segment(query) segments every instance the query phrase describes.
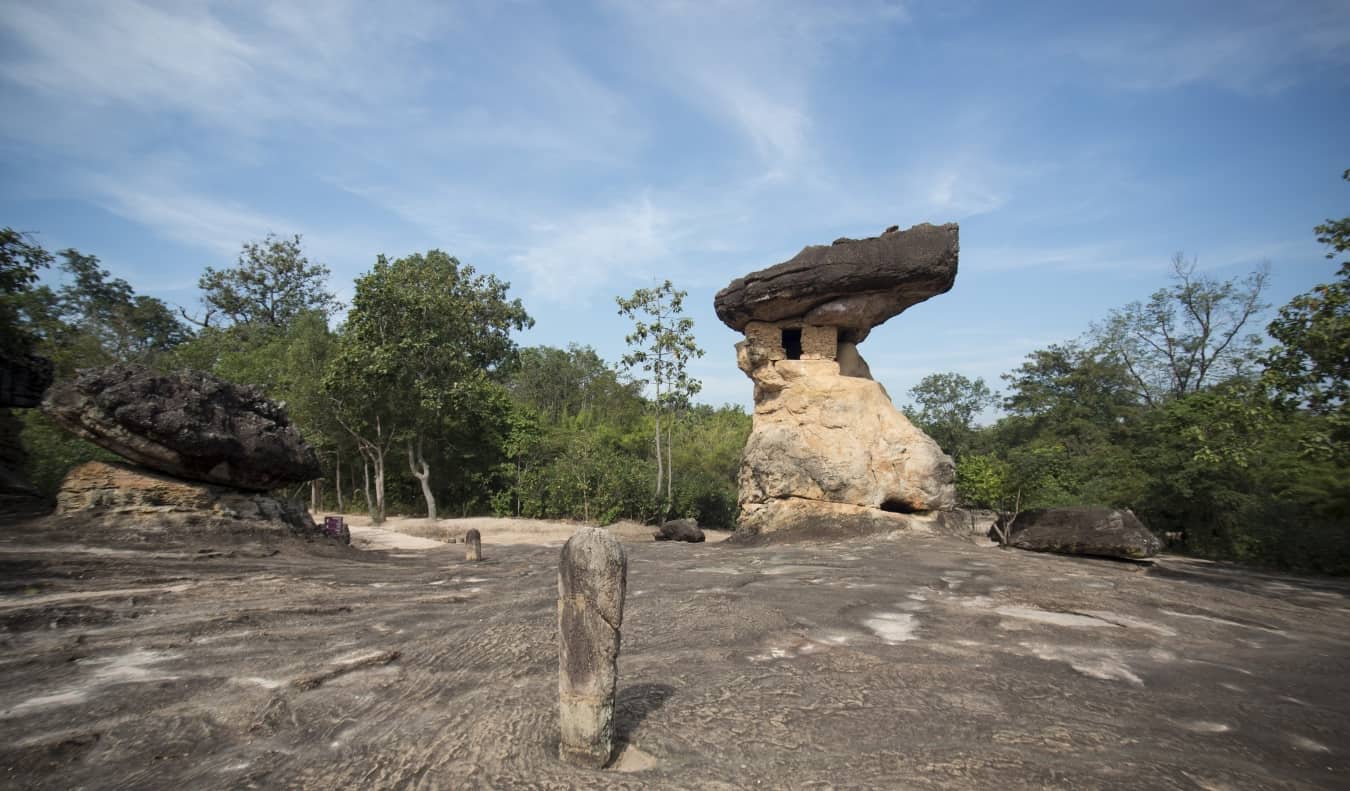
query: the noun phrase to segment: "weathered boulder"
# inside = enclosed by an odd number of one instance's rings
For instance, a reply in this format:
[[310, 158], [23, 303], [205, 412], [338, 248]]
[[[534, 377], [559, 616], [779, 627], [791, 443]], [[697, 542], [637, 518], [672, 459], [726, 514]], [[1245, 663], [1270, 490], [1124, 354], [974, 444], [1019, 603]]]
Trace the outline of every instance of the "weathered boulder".
[[174, 476], [243, 489], [267, 490], [316, 478], [322, 474], [316, 454], [290, 422], [282, 406], [266, 398], [259, 387], [230, 384], [207, 374], [188, 370], [160, 375], [140, 365], [120, 364], [80, 371], [74, 379], [52, 387], [43, 403], [43, 410], [66, 429], [134, 462]]
[[689, 518], [665, 521], [653, 535], [655, 541], [681, 541], [693, 543], [697, 543], [706, 541], [704, 533], [698, 525], [696, 520]]
[[88, 462], [73, 468], [63, 481], [57, 495], [57, 514], [64, 516], [93, 516], [109, 538], [144, 540], [162, 539], [173, 540], [191, 536], [234, 537], [316, 537], [324, 534], [303, 507], [265, 494], [178, 479], [128, 465], [99, 462]]
[[913, 305], [950, 289], [956, 277], [959, 251], [958, 226], [921, 224], [900, 232], [892, 231], [866, 239], [837, 239], [833, 244], [809, 246], [787, 261], [734, 280], [716, 295], [714, 305], [718, 317], [732, 329], [743, 332], [750, 321], [772, 322], [799, 317], [805, 324], [845, 328], [845, 340], [861, 341], [872, 328]]
[[1029, 510], [1019, 513], [1013, 522], [1009, 542], [1011, 546], [1034, 551], [1109, 557], [1138, 560], [1151, 557], [1163, 548], [1160, 539], [1145, 527], [1131, 511], [1092, 506]]
[[[758, 392], [751, 433], [743, 453], [739, 476], [740, 531], [758, 535], [776, 531], [799, 532], [800, 525], [837, 525], [837, 533], [854, 534], [886, 529], [904, 529], [914, 523], [901, 515], [947, 510], [955, 507], [955, 466], [937, 444], [896, 410], [880, 385], [869, 379], [841, 376], [834, 361], [782, 361], [750, 371]], [[851, 508], [814, 508], [826, 504]]]

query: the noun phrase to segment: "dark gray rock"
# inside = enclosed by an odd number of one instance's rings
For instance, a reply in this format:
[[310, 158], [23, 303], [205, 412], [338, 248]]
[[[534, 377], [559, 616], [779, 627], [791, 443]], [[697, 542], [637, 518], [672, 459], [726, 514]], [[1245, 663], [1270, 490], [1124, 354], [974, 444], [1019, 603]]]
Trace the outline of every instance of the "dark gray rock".
[[40, 514], [51, 510], [51, 501], [39, 493], [22, 473], [28, 459], [20, 440], [22, 425], [9, 409], [38, 407], [53, 378], [53, 364], [46, 358], [5, 349], [0, 345], [0, 517], [7, 518]]
[[472, 528], [465, 533], [466, 555], [466, 560], [476, 562], [482, 560], [481, 541], [481, 535], [479, 530]]
[[735, 280], [715, 296], [715, 309], [719, 319], [738, 332], [750, 321], [775, 321], [800, 317], [808, 324], [839, 327], [853, 330], [847, 339], [858, 341], [873, 327], [913, 305], [951, 289], [956, 275], [959, 255], [958, 224], [924, 224], [862, 240], [840, 239], [829, 245], [808, 246], [790, 260]]
[[694, 519], [679, 519], [665, 522], [653, 535], [655, 541], [683, 541], [692, 543], [705, 542], [705, 535]]
[[1094, 506], [1029, 510], [1018, 514], [1012, 525], [1009, 545], [1027, 550], [1065, 554], [1098, 556], [1137, 560], [1151, 557], [1161, 550], [1161, 541], [1129, 511]]
[[268, 490], [317, 478], [322, 475], [316, 454], [290, 422], [282, 406], [264, 396], [261, 388], [231, 384], [194, 370], [160, 375], [140, 365], [119, 364], [80, 371], [75, 378], [50, 388], [42, 409], [66, 429], [131, 461], [173, 476], [248, 490]]
[[45, 392], [53, 381], [53, 363], [45, 358], [28, 354], [16, 354], [0, 351], [0, 408], [16, 407], [21, 408], [30, 408], [39, 406]]

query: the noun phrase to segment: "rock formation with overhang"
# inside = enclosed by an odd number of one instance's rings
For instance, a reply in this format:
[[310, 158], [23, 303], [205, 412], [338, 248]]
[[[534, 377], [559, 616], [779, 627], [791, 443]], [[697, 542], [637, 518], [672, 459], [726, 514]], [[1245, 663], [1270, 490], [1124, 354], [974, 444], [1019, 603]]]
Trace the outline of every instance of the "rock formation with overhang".
[[739, 475], [739, 541], [791, 535], [842, 535], [918, 528], [955, 507], [954, 464], [941, 448], [895, 408], [884, 388], [874, 380], [858, 348], [874, 326], [953, 286], [959, 260], [958, 226], [921, 224], [902, 232], [893, 226], [876, 238], [839, 239], [829, 245], [809, 246], [787, 261], [737, 279], [715, 296], [717, 317], [746, 338], [736, 346], [738, 365], [754, 382], [753, 428], [743, 454]]

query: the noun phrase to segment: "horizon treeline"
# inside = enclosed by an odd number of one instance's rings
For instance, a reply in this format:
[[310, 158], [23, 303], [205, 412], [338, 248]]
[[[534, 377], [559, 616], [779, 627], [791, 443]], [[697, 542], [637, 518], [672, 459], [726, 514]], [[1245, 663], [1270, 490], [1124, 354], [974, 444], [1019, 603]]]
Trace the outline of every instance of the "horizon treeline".
[[[102, 269], [97, 258], [69, 248], [52, 255], [23, 233], [0, 231], [0, 353], [47, 356], [62, 380], [84, 367], [131, 361], [161, 370], [192, 368], [262, 389], [287, 406], [291, 419], [320, 454], [325, 478], [287, 496], [307, 496], [312, 508], [435, 516], [490, 514], [599, 522], [690, 517], [709, 527], [734, 527], [739, 458], [752, 422], [742, 408], [693, 404], [698, 385], [682, 366], [700, 353], [671, 283], [616, 300], [636, 328], [623, 361], [611, 364], [586, 345], [517, 347], [512, 335], [533, 322], [507, 284], [436, 249], [391, 260], [382, 255], [356, 282], [353, 300], [341, 322], [327, 267], [308, 261], [298, 235], [245, 243], [234, 267], [203, 270], [199, 311], [176, 310]], [[1270, 313], [1263, 268], [1231, 281], [1214, 279], [1178, 254], [1168, 283], [1144, 301], [1113, 309], [1077, 339], [1031, 351], [1020, 367], [1004, 375], [1006, 393], [954, 372], [932, 373], [911, 390], [903, 411], [954, 457], [961, 505], [1007, 511], [1080, 503], [1126, 507], [1187, 553], [1275, 567], [1350, 574], [1350, 262], [1342, 262], [1332, 278]], [[2, 418], [21, 435], [27, 478], [51, 495], [71, 466], [112, 455], [63, 432], [35, 409]], [[1350, 250], [1350, 217], [1315, 228], [1331, 259]], [[993, 425], [976, 426], [976, 417], [992, 407], [1003, 412]], [[51, 284], [39, 277], [49, 267], [61, 275]]]
[[[83, 368], [130, 361], [161, 371], [191, 367], [231, 382], [258, 386], [285, 406], [292, 421], [318, 452], [325, 478], [285, 495], [306, 497], [314, 510], [368, 511], [378, 523], [389, 513], [429, 516], [489, 514], [602, 522], [692, 517], [709, 527], [731, 528], [735, 520], [737, 467], [751, 419], [739, 406], [712, 407], [691, 402], [699, 386], [684, 372], [683, 359], [703, 353], [693, 345], [691, 321], [676, 317], [683, 294], [670, 287], [639, 291], [654, 318], [629, 305], [629, 314], [648, 321], [646, 336], [630, 338], [629, 365], [615, 367], [587, 346], [518, 348], [511, 334], [533, 323], [520, 301], [509, 297], [509, 285], [436, 249], [392, 260], [382, 255], [355, 283], [355, 296], [343, 320], [332, 326], [342, 306], [329, 288], [329, 269], [308, 259], [298, 235], [245, 242], [233, 268], [206, 268], [199, 280], [201, 308], [193, 312], [135, 292], [131, 284], [102, 268], [97, 258], [69, 248], [51, 255], [27, 235], [5, 228], [0, 237], [0, 328], [7, 354], [36, 354], [53, 360], [58, 381]], [[117, 457], [60, 429], [38, 410], [16, 410], [12, 417], [26, 454], [24, 474], [42, 493], [52, 496], [71, 467], [88, 460], [116, 461]], [[660, 400], [646, 397], [647, 380], [660, 378]], [[661, 441], [662, 472], [654, 460], [654, 439]], [[39, 275], [50, 267], [58, 276], [48, 284]]]

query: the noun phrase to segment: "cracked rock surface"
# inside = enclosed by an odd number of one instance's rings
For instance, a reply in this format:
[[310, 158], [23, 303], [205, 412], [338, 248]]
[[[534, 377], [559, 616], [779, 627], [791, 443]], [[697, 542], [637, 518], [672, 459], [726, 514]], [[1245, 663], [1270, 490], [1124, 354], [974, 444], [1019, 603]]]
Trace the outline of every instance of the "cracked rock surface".
[[752, 788], [1345, 788], [1350, 766], [1350, 588], [1340, 581], [1260, 573], [1163, 555], [1151, 566], [980, 547], [939, 536], [880, 537], [752, 548], [650, 541], [626, 544], [629, 568], [614, 722], [616, 762], [604, 771], [571, 767], [558, 760], [557, 546], [495, 545], [481, 563], [464, 562], [462, 547], [371, 552], [317, 543], [92, 544], [88, 536], [41, 521], [7, 525], [0, 545], [0, 776], [12, 788]]

